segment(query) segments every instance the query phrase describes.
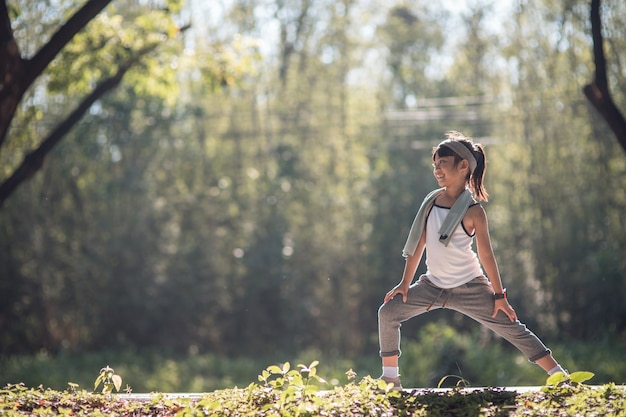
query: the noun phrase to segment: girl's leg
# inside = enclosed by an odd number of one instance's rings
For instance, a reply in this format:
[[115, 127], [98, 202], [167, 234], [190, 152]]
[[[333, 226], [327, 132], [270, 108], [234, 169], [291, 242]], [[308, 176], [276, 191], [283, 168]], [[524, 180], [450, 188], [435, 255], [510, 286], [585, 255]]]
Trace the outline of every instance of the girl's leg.
[[568, 371], [561, 366], [553, 357], [551, 353], [539, 359], [534, 362], [541, 367], [550, 375], [552, 375], [557, 372], [561, 372], [567, 375]]
[[465, 285], [454, 289], [448, 303], [448, 307], [464, 314], [489, 328], [508, 341], [528, 357], [530, 361], [536, 363], [548, 373], [553, 372], [559, 365], [552, 355], [550, 350], [544, 345], [538, 337], [519, 321], [511, 322], [503, 312], [498, 312], [496, 318], [492, 317], [494, 302], [492, 298], [493, 289], [485, 278], [478, 278]]
[[416, 316], [424, 313], [431, 309], [440, 308], [443, 301], [441, 298], [442, 290], [436, 287], [432, 284], [424, 277], [420, 277], [419, 281], [411, 286], [407, 295], [407, 303], [403, 302], [401, 297], [397, 296], [379, 308], [378, 315], [380, 354], [383, 366], [398, 367], [398, 359], [401, 353], [400, 348], [400, 330], [402, 322]]
[[394, 355], [392, 356], [383, 356], [382, 359], [382, 366], [394, 367], [398, 367], [399, 361], [399, 357], [398, 355]]
[[549, 354], [537, 360], [536, 361], [537, 366], [538, 365], [548, 373], [556, 367], [560, 366], [559, 365], [553, 357], [552, 354]]

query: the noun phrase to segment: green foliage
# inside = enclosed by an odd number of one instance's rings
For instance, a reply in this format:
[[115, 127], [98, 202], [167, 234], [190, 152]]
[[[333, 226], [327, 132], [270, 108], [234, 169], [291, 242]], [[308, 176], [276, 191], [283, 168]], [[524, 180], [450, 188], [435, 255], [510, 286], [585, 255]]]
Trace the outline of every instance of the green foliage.
[[95, 392], [102, 383], [102, 394], [112, 393], [114, 388], [118, 392], [120, 391], [122, 382], [122, 376], [115, 374], [113, 369], [107, 365], [107, 366], [101, 369], [99, 374], [94, 383], [94, 390]]
[[242, 416], [259, 415], [280, 417], [325, 415], [334, 416], [392, 415], [441, 417], [453, 415], [461, 417], [534, 416], [574, 416], [583, 415], [622, 416], [626, 402], [626, 390], [613, 384], [598, 387], [557, 385], [541, 390], [521, 394], [503, 389], [469, 389], [394, 391], [385, 383], [367, 376], [356, 382], [352, 371], [347, 372], [351, 377], [348, 384], [320, 392], [318, 384], [325, 380], [317, 375], [316, 367], [318, 363], [314, 361], [309, 366], [299, 365], [299, 370], [291, 369], [289, 363], [269, 366], [258, 377], [259, 384], [252, 383], [245, 388], [232, 388], [204, 394], [199, 398], [172, 397], [164, 394], [153, 394], [149, 400], [128, 396], [95, 394], [81, 390], [74, 384], [64, 391], [28, 388], [22, 384], [5, 386], [0, 392], [0, 414], [8, 416], [35, 415], [68, 415], [87, 414], [97, 416], [112, 414], [142, 416], [173, 415], [180, 416]]
[[[318, 407], [315, 406], [323, 401], [317, 394], [320, 387], [313, 382], [326, 384], [325, 380], [316, 374], [316, 367], [318, 362], [314, 360], [308, 367], [302, 364], [298, 365], [300, 370], [292, 370], [288, 361], [281, 366], [273, 365], [264, 370], [258, 379], [263, 384], [261, 388], [262, 397], [251, 400], [256, 403], [263, 402], [267, 399], [266, 394], [272, 391], [277, 391], [281, 394], [274, 397], [273, 401], [263, 406], [262, 409], [272, 412], [276, 412], [280, 415], [286, 411], [295, 408], [296, 416]], [[248, 387], [250, 398], [255, 397], [258, 393], [252, 384]]]
[[548, 386], [556, 386], [560, 385], [567, 384], [579, 385], [589, 380], [594, 377], [594, 373], [585, 371], [578, 371], [571, 374], [566, 374], [562, 372], [557, 372], [547, 378], [545, 385]]
[[[52, 63], [48, 69], [50, 77], [48, 88], [52, 93], [66, 93], [70, 85], [74, 94], [79, 93], [83, 94], [91, 90], [95, 84], [116, 72], [118, 68], [127, 65], [142, 55], [159, 47], [159, 53], [144, 59], [133, 68], [134, 77], [131, 73], [128, 82], [141, 94], [152, 95], [167, 98], [176, 92], [175, 74], [169, 63], [179, 51], [168, 47], [167, 42], [179, 33], [179, 29], [174, 22], [176, 16], [173, 11], [178, 8], [173, 1], [167, 1], [161, 6], [140, 5], [129, 2], [114, 3], [91, 21], [86, 29], [77, 34]], [[151, 77], [145, 77], [145, 73], [150, 73]], [[170, 2], [172, 7], [167, 7]]]
[[[99, 369], [102, 363], [109, 363], [135, 392], [206, 392], [236, 386], [242, 387], [257, 379], [258, 369], [267, 369], [267, 364], [276, 362], [278, 357], [230, 357], [213, 354], [172, 355], [159, 351], [125, 351], [76, 354], [67, 352], [57, 355], [14, 356], [0, 361], [0, 384], [22, 382], [29, 386], [43, 385], [55, 389], [63, 389], [68, 379], [82, 386], [93, 386], [93, 369]], [[496, 339], [482, 344], [476, 336], [458, 334], [455, 338], [462, 348], [455, 353], [439, 339], [422, 337], [428, 333], [421, 333], [418, 341], [408, 336], [403, 339], [403, 354], [400, 361], [403, 384], [408, 387], [461, 387], [458, 379], [449, 375], [458, 375], [463, 378], [464, 386], [536, 386], [544, 381], [544, 371], [529, 362], [513, 348], [508, 348]], [[550, 345], [559, 361], [571, 371], [589, 369], [595, 373], [593, 381], [598, 384], [626, 382], [626, 364], [623, 360], [624, 346], [619, 344], [587, 344]], [[339, 358], [311, 349], [291, 358], [292, 363], [312, 363], [316, 357], [321, 359], [316, 375], [324, 374], [327, 384], [321, 384], [322, 389], [342, 385], [360, 375], [374, 374], [380, 371], [380, 358], [376, 355], [353, 358]], [[437, 350], [456, 355], [452, 360], [438, 356]], [[343, 370], [351, 368], [354, 372], [351, 377]], [[442, 326], [442, 332], [450, 332]]]

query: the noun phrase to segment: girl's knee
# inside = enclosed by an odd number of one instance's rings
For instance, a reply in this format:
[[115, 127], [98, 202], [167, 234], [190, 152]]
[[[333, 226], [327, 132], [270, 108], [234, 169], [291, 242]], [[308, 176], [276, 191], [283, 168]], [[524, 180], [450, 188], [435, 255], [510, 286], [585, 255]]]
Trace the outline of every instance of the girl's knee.
[[379, 318], [384, 315], [386, 315], [389, 310], [387, 306], [389, 304], [383, 304], [379, 307], [378, 312], [378, 316]]
[[394, 318], [396, 314], [395, 311], [394, 304], [395, 304], [392, 299], [390, 302], [381, 305], [378, 310], [378, 315], [379, 321], [384, 321], [389, 320]]

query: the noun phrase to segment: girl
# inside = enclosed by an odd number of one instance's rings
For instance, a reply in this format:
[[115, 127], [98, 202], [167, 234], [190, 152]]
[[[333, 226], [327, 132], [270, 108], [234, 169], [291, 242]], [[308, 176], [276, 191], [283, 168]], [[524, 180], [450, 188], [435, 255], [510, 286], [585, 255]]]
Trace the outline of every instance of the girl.
[[[400, 355], [400, 328], [402, 322], [433, 309], [446, 308], [458, 311], [486, 326], [507, 340], [550, 375], [559, 372], [567, 373], [555, 360], [550, 351], [517, 317], [516, 313], [507, 300], [491, 245], [486, 215], [481, 205], [473, 199], [487, 202], [488, 195], [483, 184], [486, 167], [486, 159], [483, 147], [461, 133], [450, 131], [445, 134], [444, 139], [433, 151], [433, 173], [440, 188], [432, 192], [425, 198], [412, 225], [403, 253], [406, 260], [402, 280], [385, 295], [383, 304], [378, 311], [380, 352], [382, 358], [383, 372], [381, 379], [394, 385], [395, 389], [402, 389], [397, 362]], [[415, 284], [411, 285], [425, 248], [427, 271]], [[471, 248], [474, 236], [476, 240], [477, 255]]]

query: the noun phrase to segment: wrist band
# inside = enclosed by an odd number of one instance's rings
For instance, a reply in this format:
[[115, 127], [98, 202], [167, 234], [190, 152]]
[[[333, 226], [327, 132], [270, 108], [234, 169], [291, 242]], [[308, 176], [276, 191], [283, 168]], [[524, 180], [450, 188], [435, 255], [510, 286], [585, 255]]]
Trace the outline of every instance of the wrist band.
[[506, 288], [504, 288], [502, 293], [495, 293], [495, 291], [492, 295], [493, 300], [506, 299]]

